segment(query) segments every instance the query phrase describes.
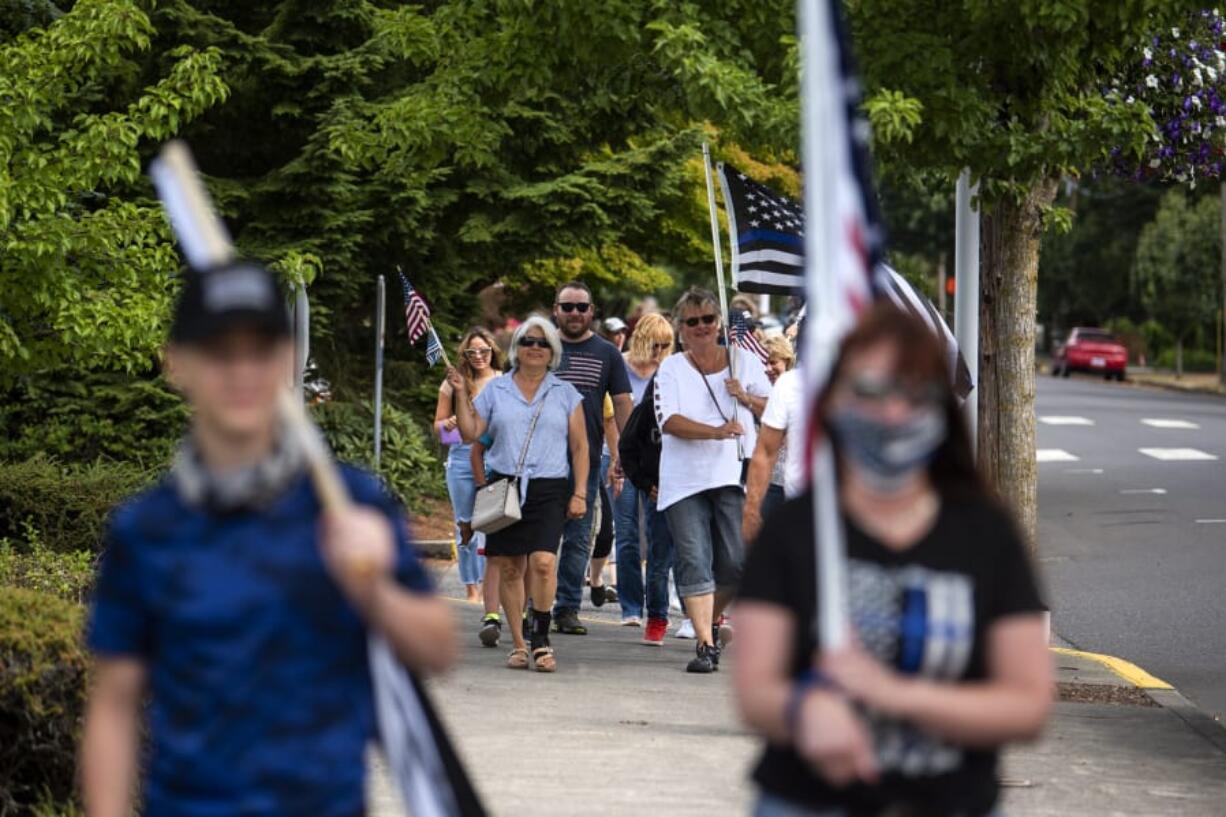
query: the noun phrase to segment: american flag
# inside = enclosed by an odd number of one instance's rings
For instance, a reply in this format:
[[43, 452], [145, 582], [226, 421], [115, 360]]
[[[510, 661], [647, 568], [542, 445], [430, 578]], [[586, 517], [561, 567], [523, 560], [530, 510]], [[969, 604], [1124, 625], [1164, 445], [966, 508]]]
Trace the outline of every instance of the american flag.
[[[428, 307], [420, 295], [412, 286], [403, 272], [397, 270], [402, 284], [405, 306], [405, 318], [408, 337], [411, 344], [415, 344], [430, 328], [429, 319], [430, 315]], [[428, 343], [427, 350], [428, 356], [430, 351]]]
[[769, 360], [769, 354], [759, 341], [750, 327], [747, 314], [742, 310], [732, 310], [729, 319], [729, 335], [733, 344], [755, 355], [765, 367]]
[[[720, 163], [718, 170], [732, 239], [732, 276], [738, 291], [802, 296], [805, 292], [804, 216], [801, 204], [748, 177], [731, 166]], [[888, 297], [900, 308], [923, 320], [940, 338], [948, 360], [955, 393], [964, 398], [972, 388], [969, 369], [959, 349], [953, 333], [935, 306], [908, 281], [888, 265], [877, 261], [870, 281], [875, 295]]]
[[843, 337], [873, 299], [886, 295], [878, 272], [883, 240], [868, 169], [868, 125], [861, 113], [860, 84], [852, 63], [839, 0], [803, 0], [799, 3], [802, 64], [802, 159], [806, 174], [804, 251], [806, 295], [812, 309], [804, 331], [803, 377], [806, 396], [806, 472], [812, 489], [818, 600], [815, 624], [823, 652], [847, 645], [852, 624], [849, 606], [847, 554], [838, 504], [837, 473], [832, 446], [822, 440], [815, 411]]

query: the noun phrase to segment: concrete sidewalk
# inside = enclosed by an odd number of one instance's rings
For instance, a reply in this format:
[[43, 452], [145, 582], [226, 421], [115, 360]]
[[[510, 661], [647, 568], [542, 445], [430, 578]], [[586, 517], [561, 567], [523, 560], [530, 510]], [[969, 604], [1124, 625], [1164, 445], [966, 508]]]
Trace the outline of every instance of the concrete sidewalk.
[[[742, 730], [734, 714], [728, 673], [693, 677], [683, 672], [694, 643], [669, 637], [663, 649], [640, 644], [642, 629], [619, 627], [617, 605], [584, 611], [589, 636], [553, 636], [559, 673], [547, 675], [504, 669], [505, 649], [483, 649], [475, 639], [480, 608], [456, 601], [464, 648], [460, 664], [450, 676], [432, 682], [435, 699], [492, 815], [716, 815], [747, 815], [755, 794], [747, 775], [760, 749], [757, 739]], [[1012, 817], [1047, 815], [1178, 816], [1226, 815], [1226, 731], [1193, 708], [1174, 691], [1138, 692], [1132, 683], [1084, 653], [1055, 654], [1060, 682], [1092, 698], [1117, 697], [1148, 704], [1151, 696], [1166, 705], [1060, 702], [1041, 742], [1008, 751], [1003, 767], [1005, 811]], [[371, 814], [386, 817], [398, 813], [385, 782], [376, 776]], [[454, 597], [462, 595], [453, 566], [440, 575], [441, 590]]]

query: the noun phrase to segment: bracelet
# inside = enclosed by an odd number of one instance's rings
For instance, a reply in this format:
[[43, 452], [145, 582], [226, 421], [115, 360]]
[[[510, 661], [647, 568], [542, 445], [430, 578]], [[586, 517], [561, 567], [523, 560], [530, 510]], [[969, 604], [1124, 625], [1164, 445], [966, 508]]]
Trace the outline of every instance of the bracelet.
[[572, 493], [572, 498], [578, 498], [585, 502], [587, 501], [587, 497], [584, 495], [580, 495], [576, 493]]
[[794, 740], [798, 735], [798, 731], [801, 708], [806, 697], [815, 689], [831, 689], [835, 686], [829, 678], [812, 667], [804, 671], [793, 682], [784, 711], [784, 717], [789, 736]]

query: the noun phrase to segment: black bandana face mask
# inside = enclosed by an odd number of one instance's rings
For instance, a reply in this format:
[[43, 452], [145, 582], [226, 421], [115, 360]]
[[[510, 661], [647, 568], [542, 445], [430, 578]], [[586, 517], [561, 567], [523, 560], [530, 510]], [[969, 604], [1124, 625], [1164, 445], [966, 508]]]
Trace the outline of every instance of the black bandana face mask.
[[829, 429], [842, 454], [859, 467], [865, 480], [877, 491], [891, 493], [900, 489], [915, 472], [926, 467], [947, 437], [947, 425], [945, 415], [939, 407], [917, 408], [909, 419], [900, 423], [893, 423], [871, 418], [855, 411], [845, 410], [831, 416], [828, 422]]

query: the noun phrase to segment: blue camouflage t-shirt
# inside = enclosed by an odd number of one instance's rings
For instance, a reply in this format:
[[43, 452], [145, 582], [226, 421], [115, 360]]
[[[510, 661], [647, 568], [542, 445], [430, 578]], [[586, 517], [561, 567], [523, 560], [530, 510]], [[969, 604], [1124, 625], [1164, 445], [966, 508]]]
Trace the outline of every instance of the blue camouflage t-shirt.
[[[320, 507], [306, 475], [264, 511], [217, 515], [184, 504], [168, 480], [120, 507], [111, 520], [87, 637], [89, 648], [100, 657], [136, 657], [146, 665], [151, 700], [147, 714], [150, 740], [143, 788], [145, 817], [216, 817], [241, 815], [355, 817], [364, 813], [364, 749], [376, 733], [364, 624], [325, 570], [316, 535]], [[397, 578], [408, 589], [429, 593], [432, 583], [413, 551], [402, 510], [372, 476], [346, 467], [343, 476], [356, 502], [377, 507], [392, 520], [398, 553]]]

